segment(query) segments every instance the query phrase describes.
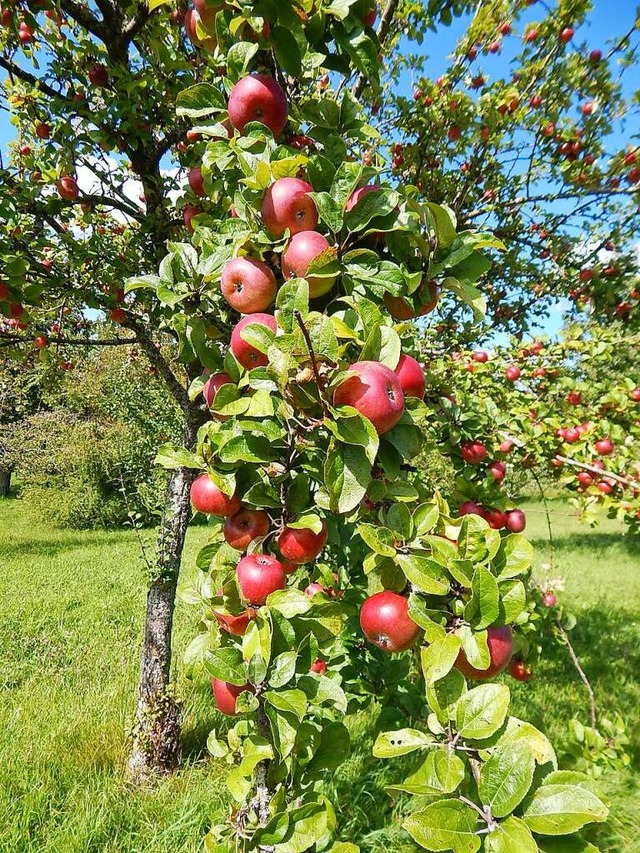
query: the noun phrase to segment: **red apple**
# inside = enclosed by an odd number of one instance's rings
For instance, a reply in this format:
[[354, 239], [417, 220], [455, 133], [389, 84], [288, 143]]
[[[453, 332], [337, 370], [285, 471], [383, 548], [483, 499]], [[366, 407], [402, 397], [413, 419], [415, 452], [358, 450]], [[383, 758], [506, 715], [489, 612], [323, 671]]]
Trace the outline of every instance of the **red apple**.
[[461, 453], [464, 461], [470, 464], [480, 464], [486, 457], [488, 451], [483, 443], [476, 441], [471, 441], [461, 445]]
[[596, 451], [598, 455], [602, 456], [606, 456], [611, 455], [614, 449], [614, 445], [609, 437], [597, 441], [594, 446]]
[[48, 343], [47, 337], [43, 335], [39, 335], [34, 339], [34, 343], [35, 347], [39, 349], [43, 349], [47, 347]]
[[481, 516], [479, 517], [484, 517], [485, 511], [481, 505], [474, 501], [469, 500], [459, 505], [458, 512], [460, 517], [471, 514]]
[[274, 557], [268, 554], [252, 554], [241, 559], [236, 569], [237, 582], [242, 596], [245, 600], [254, 605], [264, 605], [268, 596], [275, 591], [286, 588], [286, 575], [280, 562]]
[[358, 204], [363, 197], [370, 193], [380, 191], [381, 187], [378, 185], [368, 185], [357, 189], [350, 195], [345, 207], [345, 212], [348, 213]]
[[253, 510], [244, 508], [226, 519], [223, 530], [225, 541], [233, 548], [242, 552], [246, 551], [253, 540], [257, 538], [264, 538], [269, 532], [271, 523], [268, 514], [261, 510]]
[[71, 176], [63, 176], [56, 181], [56, 185], [59, 195], [64, 199], [70, 201], [77, 199], [79, 192], [78, 186], [76, 180]]
[[566, 399], [567, 403], [571, 405], [579, 405], [582, 401], [582, 396], [580, 392], [572, 391], [567, 394]]
[[477, 680], [488, 680], [499, 674], [509, 665], [513, 652], [513, 635], [510, 627], [488, 627], [487, 638], [490, 656], [490, 664], [486, 670], [480, 670], [473, 667], [468, 661], [463, 649], [461, 649], [456, 662], [456, 666], [466, 677]]
[[[189, 10], [185, 13], [184, 20], [185, 30], [190, 41], [197, 47], [201, 48], [210, 53], [214, 52], [217, 46], [217, 38], [215, 34], [215, 19], [216, 9], [205, 10], [201, 12], [194, 8]], [[202, 38], [198, 35], [198, 24], [202, 30], [206, 30], [206, 36]]]
[[262, 261], [247, 257], [237, 257], [226, 264], [223, 270], [221, 280], [221, 290], [224, 297], [230, 306], [240, 313], [247, 315], [263, 312], [271, 305], [275, 298], [277, 290], [275, 275], [270, 267]]
[[309, 193], [313, 192], [313, 187], [307, 182], [297, 178], [285, 177], [277, 180], [267, 188], [262, 202], [261, 213], [263, 221], [268, 231], [277, 238], [281, 238], [288, 228], [291, 235], [306, 231], [313, 231], [318, 223], [318, 212], [314, 201]]
[[201, 167], [193, 167], [189, 172], [188, 179], [189, 185], [196, 196], [201, 197], [205, 197], [206, 193], [204, 186]]
[[586, 488], [592, 485], [594, 480], [593, 475], [586, 471], [581, 471], [577, 476], [577, 480], [582, 486]]
[[328, 594], [329, 591], [327, 589], [317, 582], [313, 582], [306, 587], [304, 591], [307, 596], [312, 597], [318, 594]]
[[496, 483], [500, 483], [505, 478], [507, 471], [507, 467], [505, 462], [499, 461], [493, 461], [488, 467], [488, 469]]
[[311, 665], [310, 672], [316, 673], [320, 675], [325, 675], [328, 669], [327, 664], [324, 660], [319, 658]]
[[437, 307], [439, 299], [439, 289], [435, 280], [430, 280], [423, 284], [422, 284], [418, 292], [420, 303], [419, 315], [423, 316], [432, 312]]
[[502, 453], [506, 454], [510, 453], [515, 445], [512, 439], [506, 439], [501, 442], [499, 449]]
[[562, 430], [562, 436], [567, 443], [572, 444], [576, 442], [580, 439], [581, 435], [581, 431], [576, 427], [573, 427]]
[[415, 312], [412, 306], [402, 297], [395, 297], [387, 292], [384, 294], [383, 301], [385, 306], [393, 318], [400, 321], [406, 321], [415, 317]]
[[507, 512], [506, 527], [511, 533], [520, 533], [526, 529], [526, 517], [524, 512], [519, 509], [514, 509]]
[[507, 526], [508, 518], [507, 514], [501, 510], [494, 508], [484, 510], [484, 518], [492, 529], [498, 530], [503, 529]]
[[509, 668], [510, 675], [516, 680], [521, 682], [525, 682], [531, 679], [533, 673], [526, 665], [524, 661], [519, 659], [511, 661]]
[[255, 611], [248, 609], [238, 615], [227, 614], [220, 611], [213, 610], [213, 614], [221, 630], [234, 636], [244, 636], [250, 621], [255, 615]]
[[316, 559], [323, 550], [327, 541], [328, 532], [324, 521], [319, 534], [308, 528], [300, 529], [285, 527], [280, 534], [278, 540], [278, 548], [282, 556], [291, 564], [299, 565]]
[[211, 683], [215, 703], [219, 711], [228, 716], [232, 716], [236, 714], [236, 704], [237, 698], [241, 693], [246, 691], [252, 693], [256, 692], [254, 688], [251, 684], [246, 684], [242, 686], [233, 685], [218, 679], [212, 678]]
[[113, 322], [117, 323], [122, 324], [127, 318], [126, 312], [121, 308], [115, 308], [110, 311], [110, 318]]
[[505, 376], [508, 381], [513, 382], [517, 381], [521, 377], [521, 372], [520, 368], [516, 365], [509, 365], [505, 371]]
[[574, 32], [573, 28], [569, 27], [565, 27], [560, 33], [559, 38], [561, 43], [565, 44], [569, 42], [573, 38]]
[[262, 353], [243, 339], [241, 333], [249, 325], [262, 325], [275, 332], [277, 328], [277, 321], [273, 315], [262, 313], [255, 313], [244, 317], [237, 323], [232, 332], [231, 339], [231, 350], [237, 361], [247, 369], [268, 365], [268, 355]]
[[237, 496], [230, 497], [222, 492], [213, 482], [207, 473], [203, 473], [194, 480], [190, 491], [191, 503], [196, 510], [203, 513], [223, 517], [227, 517], [236, 513], [241, 509], [241, 504]]
[[228, 105], [229, 117], [232, 125], [242, 133], [249, 122], [258, 122], [269, 128], [274, 136], [278, 136], [284, 129], [288, 118], [288, 105], [286, 95], [278, 83], [270, 76], [263, 74], [256, 74], [245, 77], [235, 84], [230, 95]]
[[548, 607], [552, 607], [556, 606], [557, 599], [554, 593], [550, 591], [548, 591], [542, 594], [542, 602], [544, 606]]
[[640, 387], [635, 387], [629, 394], [631, 400], [635, 402], [640, 402]]
[[311, 265], [318, 257], [331, 248], [329, 243], [325, 237], [316, 231], [302, 231], [296, 233], [290, 240], [282, 257], [282, 269], [285, 279], [300, 278], [307, 278], [310, 298], [316, 298], [326, 295], [332, 288], [335, 282], [336, 276], [306, 276]]
[[426, 385], [424, 373], [419, 363], [413, 358], [405, 354], [401, 354], [398, 364], [394, 371], [398, 377], [405, 397], [415, 397], [419, 399], [423, 399], [426, 389]]
[[210, 376], [205, 384], [202, 392], [207, 405], [210, 409], [212, 408], [219, 389], [226, 384], [232, 384], [232, 379], [226, 372], [221, 372]]
[[347, 405], [356, 408], [362, 415], [370, 420], [378, 433], [383, 434], [391, 430], [401, 418], [404, 411], [404, 396], [399, 378], [390, 368], [380, 362], [365, 361], [352, 364], [346, 369], [354, 374], [343, 381], [334, 391], [333, 402], [336, 406]]
[[193, 233], [195, 229], [194, 225], [192, 224], [192, 220], [197, 216], [203, 213], [202, 209], [198, 207], [192, 205], [188, 205], [183, 208], [183, 216], [185, 225], [189, 232]]
[[42, 140], [50, 139], [51, 129], [50, 125], [44, 122], [38, 122], [35, 126], [35, 133], [38, 138]]
[[95, 63], [90, 69], [88, 73], [88, 77], [92, 85], [99, 88], [104, 87], [109, 83], [109, 73], [105, 66], [99, 63]]
[[390, 653], [403, 651], [410, 648], [414, 644], [420, 633], [420, 627], [408, 616], [408, 600], [398, 593], [386, 590], [373, 595], [366, 599], [360, 610], [360, 625], [368, 640], [382, 650]]
[[485, 363], [489, 361], [489, 354], [485, 351], [477, 351], [472, 354], [473, 360], [479, 363]]

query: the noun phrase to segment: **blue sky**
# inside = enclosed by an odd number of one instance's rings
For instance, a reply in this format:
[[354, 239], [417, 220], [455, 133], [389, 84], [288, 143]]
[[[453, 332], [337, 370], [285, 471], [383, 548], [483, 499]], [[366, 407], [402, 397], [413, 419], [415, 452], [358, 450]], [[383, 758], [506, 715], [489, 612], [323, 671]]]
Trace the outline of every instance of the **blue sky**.
[[[634, 0], [594, 0], [594, 8], [584, 25], [577, 29], [573, 43], [576, 47], [586, 41], [589, 50], [599, 48], [604, 52], [614, 39], [619, 37], [630, 29], [635, 19], [636, 8]], [[452, 53], [458, 39], [464, 34], [468, 19], [462, 18], [454, 21], [450, 27], [440, 27], [437, 34], [429, 33], [421, 48], [405, 46], [407, 50], [420, 51], [424, 57], [426, 75], [433, 78], [440, 76], [448, 65], [448, 56]], [[512, 56], [520, 49], [521, 35], [515, 34], [504, 39], [504, 48], [499, 55], [483, 56], [475, 63], [491, 78], [509, 76], [510, 72], [509, 64]], [[0, 151], [5, 152], [8, 144], [14, 137], [14, 129], [8, 122], [6, 113], [2, 112], [0, 116]], [[555, 335], [562, 325], [562, 304], [559, 304], [541, 330], [546, 334]], [[630, 96], [634, 89], [640, 89], [640, 74], [637, 67], [626, 71], [623, 80], [625, 95]], [[545, 14], [539, 2], [533, 4], [526, 12], [517, 30], [521, 32], [526, 22], [538, 20]], [[639, 135], [640, 128], [627, 127], [625, 132], [612, 137], [611, 142], [621, 149], [628, 143], [632, 134]], [[402, 91], [410, 97], [416, 80], [411, 72], [407, 71], [403, 76], [400, 84]]]

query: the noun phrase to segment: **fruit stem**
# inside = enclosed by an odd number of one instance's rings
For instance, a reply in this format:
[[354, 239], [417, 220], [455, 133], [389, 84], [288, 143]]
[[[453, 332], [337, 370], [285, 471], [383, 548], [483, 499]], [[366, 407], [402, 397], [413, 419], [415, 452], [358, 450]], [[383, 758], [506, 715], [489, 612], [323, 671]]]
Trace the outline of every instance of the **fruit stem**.
[[309, 354], [316, 383], [318, 387], [321, 405], [326, 415], [330, 416], [329, 408], [324, 397], [325, 383], [320, 374], [316, 357], [313, 347], [309, 332], [305, 324], [300, 311], [296, 310], [294, 313], [295, 318], [302, 332]]

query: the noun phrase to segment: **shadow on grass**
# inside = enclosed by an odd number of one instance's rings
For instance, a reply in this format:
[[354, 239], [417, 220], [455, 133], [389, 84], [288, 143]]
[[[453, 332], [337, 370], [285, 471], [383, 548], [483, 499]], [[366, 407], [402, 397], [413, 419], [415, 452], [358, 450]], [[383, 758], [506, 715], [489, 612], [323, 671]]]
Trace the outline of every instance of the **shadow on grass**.
[[[624, 535], [614, 532], [610, 533], [585, 529], [584, 534], [574, 533], [569, 535], [555, 534], [554, 539], [555, 552], [573, 554], [577, 551], [588, 549], [590, 551], [610, 551], [623, 550], [632, 555], [640, 555], [640, 536], [630, 535]], [[541, 535], [530, 539], [536, 549], [544, 550], [548, 545], [548, 537]]]

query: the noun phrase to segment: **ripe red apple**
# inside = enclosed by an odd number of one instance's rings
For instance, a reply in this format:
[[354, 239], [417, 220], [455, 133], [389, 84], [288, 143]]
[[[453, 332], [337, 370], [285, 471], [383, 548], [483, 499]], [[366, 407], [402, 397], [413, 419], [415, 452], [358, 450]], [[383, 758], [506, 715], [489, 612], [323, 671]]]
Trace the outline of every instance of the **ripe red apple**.
[[244, 508], [226, 519], [223, 530], [224, 538], [231, 547], [242, 552], [246, 551], [253, 540], [257, 538], [263, 538], [268, 534], [270, 527], [270, 520], [268, 514], [261, 510], [253, 510]]
[[581, 431], [576, 427], [570, 427], [562, 431], [562, 436], [567, 443], [572, 444], [576, 442], [580, 439], [581, 435]]
[[472, 354], [473, 360], [479, 363], [485, 363], [489, 361], [489, 354], [485, 351], [477, 351]]
[[[212, 9], [201, 11], [195, 8], [191, 8], [185, 13], [184, 20], [185, 30], [188, 37], [194, 46], [201, 48], [210, 53], [214, 52], [217, 46], [217, 38], [215, 34], [215, 16], [217, 10]], [[207, 31], [207, 35], [201, 39], [198, 35], [198, 25]]]
[[503, 529], [507, 526], [508, 518], [507, 513], [506, 513], [499, 509], [493, 508], [484, 510], [484, 518], [492, 529], [498, 530]]
[[232, 378], [225, 372], [221, 372], [210, 376], [205, 384], [202, 392], [207, 405], [210, 409], [212, 408], [219, 389], [226, 384], [232, 384]]
[[324, 660], [319, 658], [311, 665], [310, 672], [316, 673], [320, 675], [325, 675], [328, 669], [327, 664]]
[[43, 349], [47, 347], [48, 343], [47, 337], [43, 335], [39, 335], [34, 339], [34, 343], [35, 347], [39, 349]]
[[56, 185], [59, 195], [64, 199], [70, 201], [77, 199], [79, 192], [78, 186], [76, 180], [71, 176], [62, 176], [56, 181]]
[[256, 692], [252, 684], [247, 684], [240, 686], [233, 685], [218, 679], [212, 678], [211, 685], [214, 699], [216, 706], [220, 712], [228, 716], [234, 716], [236, 713], [236, 706], [237, 698], [241, 693], [246, 691], [252, 693]]
[[213, 482], [207, 473], [203, 473], [194, 480], [190, 491], [191, 503], [196, 510], [203, 513], [223, 517], [227, 517], [236, 513], [241, 509], [241, 504], [237, 496], [230, 497], [222, 492]]
[[383, 298], [384, 304], [392, 317], [397, 320], [404, 321], [415, 318], [415, 312], [412, 306], [402, 297], [395, 297], [386, 291]]
[[188, 181], [193, 193], [199, 197], [205, 197], [206, 193], [204, 186], [201, 167], [194, 167], [189, 172]]
[[501, 442], [499, 449], [502, 453], [506, 454], [510, 453], [515, 445], [512, 439], [506, 439]]
[[586, 471], [581, 471], [577, 476], [577, 480], [582, 486], [586, 488], [592, 485], [594, 480], [593, 475]]
[[363, 20], [364, 25], [368, 27], [373, 27], [375, 24], [377, 16], [377, 7], [374, 7], [371, 11], [367, 12], [364, 17]]
[[509, 365], [505, 371], [505, 376], [508, 381], [513, 382], [517, 381], [521, 377], [521, 372], [520, 368], [516, 365]]
[[408, 600], [398, 593], [387, 590], [373, 595], [366, 599], [360, 610], [360, 625], [368, 640], [382, 650], [390, 653], [403, 651], [410, 648], [416, 641], [420, 633], [420, 627], [408, 616]]
[[488, 680], [499, 674], [509, 665], [513, 652], [513, 636], [510, 626], [502, 627], [489, 627], [487, 631], [487, 639], [490, 656], [490, 666], [485, 670], [480, 670], [473, 667], [468, 661], [463, 649], [460, 650], [455, 666], [467, 677], [476, 680]]
[[306, 587], [304, 591], [307, 596], [312, 597], [317, 594], [328, 594], [329, 591], [327, 589], [317, 582], [313, 582]]
[[363, 197], [370, 193], [380, 191], [381, 187], [378, 185], [368, 185], [359, 188], [352, 192], [345, 206], [345, 212], [348, 213], [358, 204]]
[[567, 394], [566, 399], [567, 403], [571, 405], [579, 405], [582, 401], [582, 396], [580, 392], [572, 391]]
[[51, 129], [50, 125], [44, 122], [37, 122], [35, 126], [35, 133], [38, 138], [42, 140], [50, 139]]
[[565, 27], [560, 33], [559, 38], [561, 43], [565, 44], [569, 42], [573, 38], [574, 32], [573, 28], [569, 27]]
[[192, 205], [188, 205], [183, 208], [183, 216], [185, 225], [189, 232], [193, 233], [195, 229], [194, 225], [192, 224], [192, 220], [197, 216], [203, 213], [202, 209], [198, 207]]
[[335, 282], [336, 276], [313, 276], [307, 277], [308, 270], [313, 262], [324, 252], [331, 248], [329, 243], [325, 237], [316, 231], [302, 231], [296, 233], [289, 242], [282, 257], [282, 269], [285, 279], [299, 278], [308, 278], [310, 298], [316, 298], [326, 295], [332, 288]]
[[507, 467], [505, 462], [499, 461], [493, 461], [488, 467], [489, 471], [493, 477], [496, 483], [500, 483], [505, 478], [507, 471]]
[[542, 602], [544, 606], [548, 607], [552, 607], [556, 606], [557, 599], [554, 593], [550, 591], [548, 591], [542, 594]]
[[613, 485], [606, 480], [602, 480], [597, 483], [597, 487], [600, 492], [605, 495], [610, 495], [613, 491]]
[[240, 313], [247, 315], [263, 312], [271, 305], [275, 298], [277, 290], [275, 275], [270, 267], [262, 261], [247, 257], [237, 257], [227, 263], [222, 271], [221, 284], [222, 294], [230, 306]]
[[267, 188], [262, 202], [261, 213], [263, 221], [268, 231], [277, 238], [281, 238], [288, 228], [291, 235], [306, 231], [313, 231], [318, 223], [318, 212], [314, 201], [309, 193], [313, 192], [313, 187], [307, 182], [297, 178], [285, 177], [277, 180]]
[[380, 362], [365, 361], [352, 364], [346, 369], [354, 375], [347, 378], [334, 390], [333, 401], [335, 406], [347, 405], [356, 408], [362, 415], [370, 420], [378, 433], [383, 434], [393, 429], [401, 418], [404, 411], [404, 395], [399, 378], [390, 368]]
[[516, 681], [525, 682], [531, 679], [533, 672], [528, 668], [523, 660], [517, 659], [510, 662], [509, 669], [510, 674]]
[[487, 449], [483, 443], [476, 441], [471, 441], [461, 445], [461, 453], [464, 461], [470, 464], [480, 464], [487, 457]]
[[220, 611], [213, 610], [213, 614], [221, 630], [234, 636], [244, 636], [250, 621], [255, 615], [255, 611], [250, 608], [237, 615], [228, 614]]
[[597, 441], [594, 446], [597, 453], [601, 456], [606, 456], [611, 455], [614, 449], [614, 444], [609, 437]]
[[485, 511], [481, 505], [474, 501], [468, 500], [459, 505], [458, 512], [460, 517], [471, 514], [481, 516], [479, 517], [484, 517]]
[[262, 353], [242, 338], [241, 333], [249, 325], [262, 325], [275, 332], [277, 328], [277, 321], [273, 315], [262, 313], [256, 313], [243, 317], [234, 328], [231, 337], [231, 350], [237, 361], [247, 369], [268, 365], [268, 356]]
[[507, 512], [506, 527], [511, 533], [520, 533], [524, 531], [526, 527], [526, 517], [524, 512], [519, 509], [514, 509]]
[[113, 322], [121, 324], [126, 320], [127, 316], [125, 310], [121, 308], [115, 308], [110, 311], [110, 318]]
[[254, 605], [264, 605], [269, 594], [286, 587], [286, 575], [280, 562], [274, 557], [268, 554], [254, 554], [243, 557], [236, 568], [236, 576], [241, 595], [245, 600]]
[[99, 63], [95, 63], [90, 69], [88, 73], [88, 77], [92, 85], [99, 88], [104, 87], [109, 83], [109, 73], [105, 66]]
[[285, 527], [280, 534], [278, 540], [278, 548], [282, 556], [291, 564], [299, 565], [316, 559], [323, 550], [327, 541], [328, 531], [325, 523], [323, 521], [321, 531], [317, 533], [310, 529], [297, 529]]
[[635, 402], [640, 402], [640, 387], [636, 387], [631, 391], [629, 395], [631, 400]]
[[426, 388], [425, 376], [421, 366], [414, 358], [405, 354], [401, 354], [398, 364], [394, 370], [399, 379], [405, 397], [415, 397], [419, 399], [423, 399]]
[[235, 84], [230, 95], [228, 105], [229, 117], [232, 125], [242, 133], [249, 122], [258, 122], [269, 128], [274, 136], [278, 136], [284, 129], [288, 118], [288, 105], [285, 93], [277, 82], [270, 76], [263, 74], [256, 74], [245, 77]]
[[602, 52], [598, 49], [591, 51], [589, 59], [592, 64], [596, 64], [600, 62], [602, 58]]

